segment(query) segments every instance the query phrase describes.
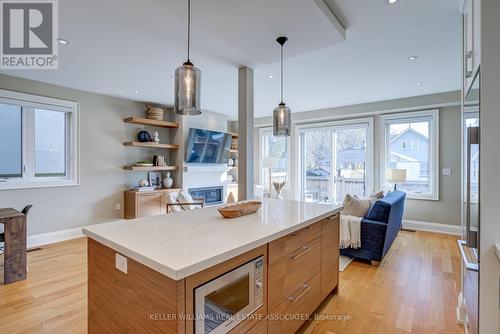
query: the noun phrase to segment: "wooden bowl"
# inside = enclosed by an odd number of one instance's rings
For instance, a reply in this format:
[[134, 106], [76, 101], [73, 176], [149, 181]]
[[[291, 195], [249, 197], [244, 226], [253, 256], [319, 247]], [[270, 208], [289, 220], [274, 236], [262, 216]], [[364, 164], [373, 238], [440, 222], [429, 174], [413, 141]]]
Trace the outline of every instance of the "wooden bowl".
[[233, 204], [218, 208], [219, 213], [225, 218], [235, 218], [255, 213], [259, 210], [262, 204], [260, 201], [250, 201], [248, 202], [244, 202]]

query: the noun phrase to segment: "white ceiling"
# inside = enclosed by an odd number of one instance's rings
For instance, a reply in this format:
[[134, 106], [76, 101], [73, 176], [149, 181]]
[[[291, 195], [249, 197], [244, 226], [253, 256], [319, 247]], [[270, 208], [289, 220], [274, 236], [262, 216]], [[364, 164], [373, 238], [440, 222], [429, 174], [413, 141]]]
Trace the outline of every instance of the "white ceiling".
[[[255, 116], [269, 116], [279, 100], [279, 51], [275, 38], [282, 34], [289, 37], [285, 52], [285, 100], [294, 112], [454, 90], [460, 89], [460, 17], [456, 0], [400, 0], [394, 5], [387, 4], [386, 0], [326, 0], [347, 29], [347, 40], [343, 41], [340, 34], [312, 0], [193, 0], [192, 62], [203, 71], [202, 90], [202, 109], [228, 114], [233, 119], [237, 119], [237, 69], [241, 64], [255, 68]], [[172, 78], [175, 68], [185, 61], [186, 0], [85, 0], [60, 0], [60, 36], [70, 41], [69, 46], [60, 46], [59, 70], [1, 71], [7, 74], [89, 91], [141, 101], [173, 104], [174, 83]], [[408, 62], [408, 56], [420, 56], [416, 61]], [[425, 84], [418, 86], [414, 83], [420, 81]]]

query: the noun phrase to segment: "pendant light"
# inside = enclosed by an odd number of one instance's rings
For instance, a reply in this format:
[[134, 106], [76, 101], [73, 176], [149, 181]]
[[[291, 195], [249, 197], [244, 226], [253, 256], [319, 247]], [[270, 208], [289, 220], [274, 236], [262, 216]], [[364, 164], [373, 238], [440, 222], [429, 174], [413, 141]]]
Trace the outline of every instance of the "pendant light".
[[280, 37], [276, 39], [281, 48], [281, 101], [278, 106], [274, 109], [273, 114], [273, 136], [290, 136], [291, 132], [291, 110], [286, 105], [283, 101], [283, 46], [289, 38], [286, 37]]
[[188, 0], [187, 40], [187, 61], [175, 70], [175, 103], [174, 108], [178, 115], [197, 115], [201, 114], [200, 101], [200, 97], [201, 71], [193, 65], [190, 60], [190, 43], [191, 21], [191, 0]]

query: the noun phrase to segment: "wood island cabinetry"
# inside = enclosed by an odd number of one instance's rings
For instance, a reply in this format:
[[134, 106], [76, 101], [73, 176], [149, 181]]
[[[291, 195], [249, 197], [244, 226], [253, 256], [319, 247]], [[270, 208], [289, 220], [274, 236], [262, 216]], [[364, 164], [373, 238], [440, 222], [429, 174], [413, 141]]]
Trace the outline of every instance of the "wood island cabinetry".
[[[271, 237], [265, 243], [250, 250], [201, 270], [193, 270], [177, 279], [169, 277], [154, 270], [146, 265], [126, 256], [128, 264], [128, 273], [115, 269], [115, 258], [117, 251], [95, 240], [89, 234], [88, 245], [88, 268], [89, 310], [88, 315], [89, 333], [115, 333], [134, 332], [190, 334], [195, 333], [195, 289], [262, 256], [264, 269], [263, 274], [263, 304], [254, 311], [250, 317], [242, 321], [228, 332], [232, 334], [261, 334], [268, 333], [293, 334], [300, 328], [328, 295], [338, 291], [339, 235], [339, 217], [338, 210], [331, 210], [326, 218], [311, 219], [296, 230], [275, 239]], [[151, 201], [156, 201], [159, 194], [151, 195]], [[141, 227], [146, 223], [141, 221]]]

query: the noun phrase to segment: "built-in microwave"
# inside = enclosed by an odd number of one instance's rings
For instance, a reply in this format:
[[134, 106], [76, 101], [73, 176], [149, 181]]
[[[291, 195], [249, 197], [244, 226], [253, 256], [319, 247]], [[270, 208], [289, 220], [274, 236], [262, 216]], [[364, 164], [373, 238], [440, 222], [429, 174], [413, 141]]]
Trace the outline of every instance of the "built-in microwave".
[[264, 261], [263, 257], [259, 257], [195, 289], [195, 334], [220, 334], [228, 332], [256, 310], [263, 305], [264, 297]]

